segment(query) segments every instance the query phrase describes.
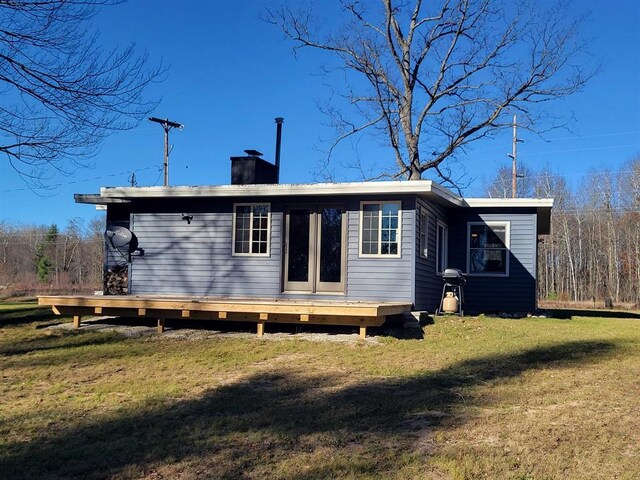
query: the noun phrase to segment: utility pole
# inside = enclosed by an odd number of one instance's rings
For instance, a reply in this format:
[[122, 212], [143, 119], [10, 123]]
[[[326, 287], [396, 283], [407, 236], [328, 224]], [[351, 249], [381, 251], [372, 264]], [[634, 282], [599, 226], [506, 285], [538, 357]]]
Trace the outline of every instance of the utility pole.
[[512, 198], [517, 198], [517, 178], [524, 176], [522, 175], [517, 175], [517, 143], [525, 141], [517, 138], [517, 117], [514, 113], [513, 120], [513, 126], [512, 149], [512, 154], [507, 154], [512, 160]]
[[154, 117], [149, 117], [149, 120], [153, 122], [158, 123], [163, 127], [165, 133], [164, 134], [164, 187], [168, 186], [169, 182], [168, 178], [169, 156], [169, 131], [172, 128], [177, 128], [181, 130], [184, 128], [184, 125], [171, 121], [167, 119], [161, 119]]

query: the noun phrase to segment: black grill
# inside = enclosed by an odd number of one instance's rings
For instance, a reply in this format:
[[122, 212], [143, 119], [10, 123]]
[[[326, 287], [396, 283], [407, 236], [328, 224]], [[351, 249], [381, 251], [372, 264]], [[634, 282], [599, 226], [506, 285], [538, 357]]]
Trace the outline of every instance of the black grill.
[[456, 314], [463, 316], [464, 292], [464, 285], [466, 282], [466, 276], [460, 269], [448, 268], [442, 272], [442, 278], [444, 283], [440, 305], [435, 314], [443, 315], [443, 306], [447, 293], [451, 292], [458, 302], [458, 306]]
[[452, 268], [448, 268], [443, 271], [442, 278], [445, 283], [456, 286], [460, 285], [464, 285], [466, 282], [466, 277], [464, 273], [459, 269]]

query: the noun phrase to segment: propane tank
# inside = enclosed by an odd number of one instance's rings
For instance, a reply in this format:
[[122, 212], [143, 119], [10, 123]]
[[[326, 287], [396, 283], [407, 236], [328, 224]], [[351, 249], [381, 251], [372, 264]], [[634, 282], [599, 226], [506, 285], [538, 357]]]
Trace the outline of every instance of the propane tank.
[[453, 313], [458, 311], [458, 301], [457, 297], [455, 297], [453, 292], [447, 292], [443, 302], [443, 311], [447, 313]]

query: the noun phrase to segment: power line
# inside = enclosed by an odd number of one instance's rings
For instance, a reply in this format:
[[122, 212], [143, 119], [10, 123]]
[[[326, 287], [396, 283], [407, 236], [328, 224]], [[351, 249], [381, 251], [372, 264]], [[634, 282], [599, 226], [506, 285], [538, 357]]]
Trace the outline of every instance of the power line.
[[[67, 182], [62, 182], [51, 185], [51, 189], [57, 188], [63, 186], [75, 184], [82, 183], [114, 177], [133, 173], [157, 168], [157, 166], [152, 166], [148, 167], [143, 167], [138, 169], [115, 173], [105, 175], [82, 179], [76, 180], [71, 180]], [[16, 189], [4, 190], [0, 191], [0, 193], [9, 193], [21, 191], [34, 190], [31, 188], [26, 187]]]
[[527, 178], [564, 177], [575, 176], [583, 177], [584, 176], [599, 176], [610, 175], [614, 176], [624, 174], [630, 174], [637, 173], [633, 170], [622, 170], [620, 171], [603, 171], [583, 173], [566, 174], [546, 173], [541, 173], [537, 174], [527, 175]]
[[[635, 131], [621, 132], [614, 132], [606, 134], [599, 134], [579, 136], [571, 136], [556, 138], [549, 140], [545, 140], [537, 138], [530, 141], [529, 143], [533, 145], [540, 144], [548, 144], [559, 141], [569, 140], [580, 141], [585, 139], [596, 138], [600, 138], [617, 136], [632, 135], [639, 134], [640, 130]], [[470, 149], [470, 153], [479, 153], [492, 151], [500, 149], [504, 147], [497, 145], [494, 147], [490, 147], [479, 150]], [[620, 145], [615, 145], [612, 147], [620, 147]]]

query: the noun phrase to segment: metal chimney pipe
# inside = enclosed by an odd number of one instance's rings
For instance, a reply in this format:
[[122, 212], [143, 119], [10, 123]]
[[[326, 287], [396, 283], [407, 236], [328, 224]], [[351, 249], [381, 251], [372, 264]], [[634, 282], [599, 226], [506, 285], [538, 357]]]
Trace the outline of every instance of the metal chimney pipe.
[[281, 117], [275, 117], [275, 123], [277, 124], [276, 141], [275, 159], [276, 175], [276, 183], [279, 183], [280, 169], [281, 142], [282, 132], [282, 125], [285, 119]]

